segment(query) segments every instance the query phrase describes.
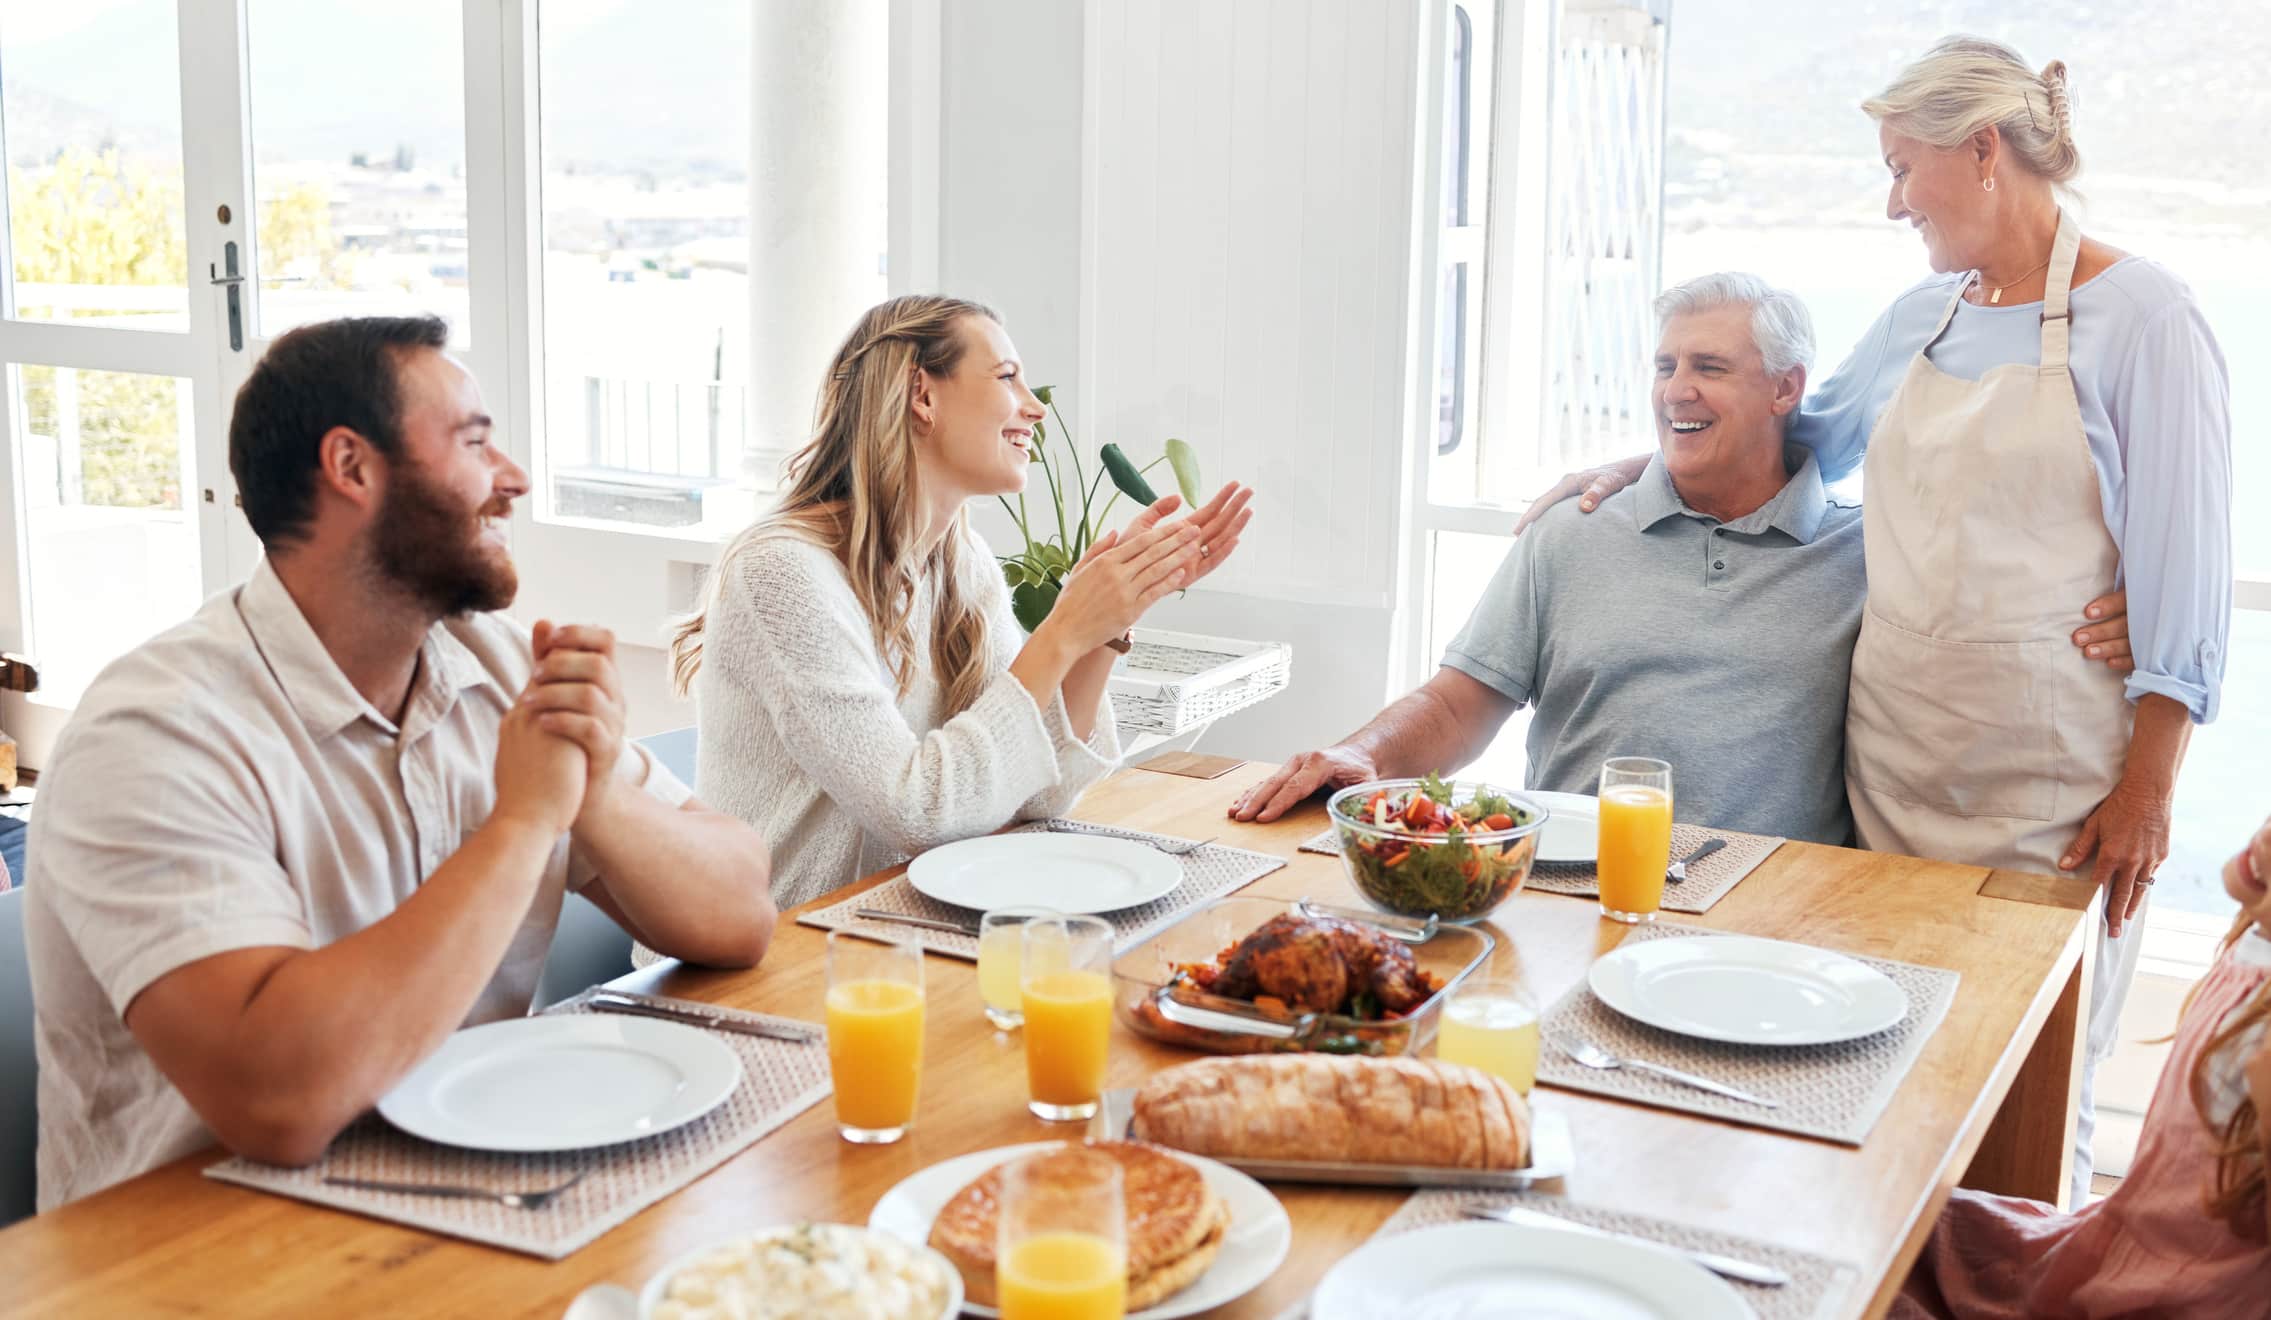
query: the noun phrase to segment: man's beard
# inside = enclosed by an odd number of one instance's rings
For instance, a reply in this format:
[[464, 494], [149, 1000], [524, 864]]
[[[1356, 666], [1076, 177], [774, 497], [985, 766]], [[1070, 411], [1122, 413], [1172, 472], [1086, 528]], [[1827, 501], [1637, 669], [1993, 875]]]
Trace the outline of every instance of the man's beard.
[[431, 483], [408, 461], [393, 464], [393, 480], [376, 523], [373, 542], [376, 567], [383, 581], [405, 593], [438, 617], [502, 610], [511, 604], [517, 592], [517, 573], [509, 559], [492, 559], [481, 552], [482, 535], [478, 511], [456, 506], [447, 491]]

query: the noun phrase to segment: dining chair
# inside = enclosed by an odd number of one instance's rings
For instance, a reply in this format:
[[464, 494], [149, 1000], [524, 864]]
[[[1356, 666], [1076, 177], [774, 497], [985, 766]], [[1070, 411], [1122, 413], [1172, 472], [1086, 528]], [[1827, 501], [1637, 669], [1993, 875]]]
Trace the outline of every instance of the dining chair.
[[32, 996], [24, 943], [24, 890], [20, 886], [0, 893], [0, 1228], [32, 1215], [36, 1206], [37, 1077]]
[[[538, 1007], [547, 1006], [632, 970], [631, 937], [588, 900], [570, 893], [565, 900], [534, 1003]], [[636, 739], [666, 769], [688, 785], [693, 783], [697, 730], [690, 726]]]

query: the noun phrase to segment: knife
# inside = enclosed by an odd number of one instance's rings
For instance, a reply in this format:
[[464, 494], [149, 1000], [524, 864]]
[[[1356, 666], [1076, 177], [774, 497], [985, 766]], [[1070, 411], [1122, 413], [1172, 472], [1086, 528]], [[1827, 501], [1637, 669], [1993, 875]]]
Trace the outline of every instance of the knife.
[[1609, 1238], [1631, 1244], [1672, 1251], [1715, 1273], [1731, 1279], [1768, 1287], [1783, 1287], [1792, 1281], [1787, 1273], [1771, 1266], [1709, 1252], [1679, 1248], [1641, 1236], [1601, 1229], [1541, 1212], [1503, 1205], [1470, 1205], [1463, 1211], [1468, 1217], [1533, 1227], [1567, 1230]]
[[1714, 838], [1702, 844], [1687, 856], [1675, 862], [1667, 869], [1666, 878], [1668, 883], [1678, 883], [1687, 879], [1687, 867], [1726, 846], [1724, 839]]
[[860, 919], [883, 922], [896, 923], [963, 935], [975, 938], [981, 934], [977, 925], [900, 913], [879, 909], [862, 907], [855, 909], [854, 915]]
[[594, 1011], [655, 1018], [703, 1028], [799, 1043], [813, 1043], [821, 1038], [817, 1028], [757, 1021], [712, 1012], [682, 1001], [672, 1001], [603, 989], [594, 992], [585, 1005]]

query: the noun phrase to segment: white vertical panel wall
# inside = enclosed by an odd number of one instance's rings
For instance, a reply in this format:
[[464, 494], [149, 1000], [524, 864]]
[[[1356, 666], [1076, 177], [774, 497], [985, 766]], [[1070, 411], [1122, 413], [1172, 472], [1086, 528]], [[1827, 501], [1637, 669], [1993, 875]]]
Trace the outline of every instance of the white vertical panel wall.
[[[1086, 440], [1118, 440], [1131, 454], [1152, 455], [1167, 436], [1182, 436], [1198, 448], [1209, 483], [1238, 478], [1258, 487], [1262, 512], [1237, 560], [1207, 583], [1213, 592], [1310, 607], [1382, 611], [1393, 606], [1404, 446], [1414, 412], [1408, 399], [1419, 5], [1371, 0], [1112, 0], [1090, 4], [1084, 271], [1081, 426]], [[1372, 646], [1374, 637], [1342, 637], [1340, 645]], [[1384, 648], [1385, 620], [1373, 620]]]
[[1180, 436], [1198, 448], [1209, 486], [1234, 478], [1257, 487], [1257, 520], [1236, 560], [1199, 589], [1161, 604], [1149, 621], [1170, 629], [1289, 642], [1296, 652], [1290, 692], [1218, 724], [1201, 749], [1271, 759], [1332, 740], [1369, 716], [1389, 694], [1407, 460], [1423, 404], [1421, 288], [1414, 283], [1420, 177], [1422, 32], [1434, 7], [1417, 0], [1092, 0], [1088, 6], [1080, 425], [1084, 439], [1119, 441], [1132, 454], [1154, 454], [1165, 437]]

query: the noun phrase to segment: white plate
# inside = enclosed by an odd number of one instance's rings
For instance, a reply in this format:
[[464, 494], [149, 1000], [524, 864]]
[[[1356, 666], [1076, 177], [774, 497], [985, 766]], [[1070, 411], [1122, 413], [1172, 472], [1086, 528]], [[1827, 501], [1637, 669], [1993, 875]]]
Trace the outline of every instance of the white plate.
[[[1131, 1314], [1128, 1320], [1174, 1320], [1229, 1303], [1264, 1282], [1286, 1258], [1292, 1238], [1290, 1221], [1278, 1199], [1257, 1181], [1209, 1158], [1169, 1151], [1201, 1172], [1209, 1188], [1227, 1204], [1231, 1219], [1221, 1249], [1206, 1271], [1188, 1286], [1154, 1306]], [[915, 1243], [926, 1243], [936, 1216], [956, 1193], [993, 1167], [1030, 1153], [1058, 1148], [1062, 1143], [1035, 1143], [978, 1152], [936, 1164], [905, 1179], [884, 1194], [871, 1213], [868, 1226]], [[965, 1302], [964, 1313], [987, 1317], [997, 1316], [996, 1309]]]
[[[634, 1300], [625, 1290], [593, 1299], [593, 1320], [650, 1320], [663, 1300], [670, 1282], [680, 1271], [711, 1252], [724, 1247], [786, 1235], [802, 1225], [786, 1224], [752, 1230], [681, 1254], [652, 1275]], [[948, 1302], [937, 1316], [917, 1320], [951, 1320], [963, 1312], [963, 1281], [951, 1261], [919, 1240], [900, 1239], [944, 1272], [948, 1286]], [[822, 1226], [859, 1235], [871, 1242], [878, 1230], [850, 1225], [827, 1224]], [[579, 1305], [592, 1290], [588, 1289], [576, 1299]], [[578, 1320], [572, 1304], [568, 1320]]]
[[1321, 1281], [1311, 1301], [1310, 1320], [1526, 1320], [1582, 1316], [1594, 1320], [1751, 1320], [1755, 1313], [1728, 1284], [1672, 1252], [1576, 1231], [1477, 1222], [1452, 1224], [1374, 1239], [1343, 1259]]
[[1184, 879], [1180, 862], [1157, 849], [1129, 840], [1091, 835], [1031, 832], [980, 837], [941, 845], [915, 858], [907, 873], [917, 891], [943, 902], [980, 911], [1017, 906], [1045, 906], [1064, 913], [1095, 914], [1141, 905], [1172, 891]]
[[741, 1061], [729, 1047], [700, 1029], [671, 1022], [595, 1014], [562, 1014], [499, 1021], [456, 1032], [377, 1103], [380, 1114], [403, 1131], [441, 1144], [495, 1151], [536, 1151], [581, 1149], [637, 1140], [676, 1128], [705, 1114], [730, 1096], [742, 1077]]
[[1579, 863], [1596, 861], [1598, 853], [1598, 798], [1590, 795], [1524, 790], [1523, 795], [1545, 806], [1550, 814], [1541, 832], [1535, 861], [1542, 863]]
[[1847, 956], [1812, 946], [1729, 934], [1629, 942], [1595, 961], [1587, 977], [1594, 994], [1617, 1012], [1668, 1031], [1724, 1042], [1769, 1045], [1808, 1045], [1855, 1039], [1882, 1031], [1902, 1021], [1908, 1010], [1907, 994], [1887, 976]]

